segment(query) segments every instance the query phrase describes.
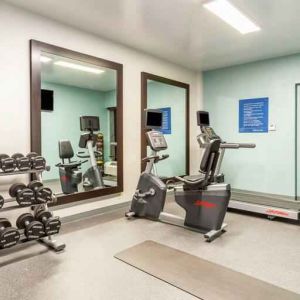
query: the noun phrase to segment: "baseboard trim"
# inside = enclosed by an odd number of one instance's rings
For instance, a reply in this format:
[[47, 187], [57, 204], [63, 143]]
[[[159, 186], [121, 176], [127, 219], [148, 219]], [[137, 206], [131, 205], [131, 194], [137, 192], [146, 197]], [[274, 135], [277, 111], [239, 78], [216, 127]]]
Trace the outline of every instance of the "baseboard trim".
[[116, 204], [105, 206], [100, 208], [82, 212], [75, 214], [74, 214], [67, 216], [61, 218], [62, 223], [67, 223], [80, 220], [86, 218], [92, 217], [98, 215], [105, 214], [103, 213], [108, 213], [124, 208], [124, 215], [127, 207], [127, 210], [130, 204], [130, 201], [127, 202], [124, 202]]

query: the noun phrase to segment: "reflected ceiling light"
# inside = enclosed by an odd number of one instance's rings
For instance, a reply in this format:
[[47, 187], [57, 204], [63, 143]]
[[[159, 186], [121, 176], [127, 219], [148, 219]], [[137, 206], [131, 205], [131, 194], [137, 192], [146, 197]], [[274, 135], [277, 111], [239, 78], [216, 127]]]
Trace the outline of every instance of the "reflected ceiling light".
[[41, 56], [40, 59], [40, 61], [44, 63], [48, 63], [48, 62], [52, 61], [52, 58], [50, 58], [46, 56]]
[[68, 62], [64, 61], [58, 61], [54, 63], [56, 65], [73, 69], [80, 70], [86, 72], [97, 74], [100, 74], [106, 71], [98, 69], [97, 68], [89, 67], [78, 64]]
[[255, 24], [247, 17], [243, 14], [229, 2], [226, 0], [214, 0], [203, 4], [204, 7], [219, 17], [224, 21], [233, 27], [240, 32], [240, 33], [245, 34], [253, 32], [261, 30], [260, 29], [260, 27], [259, 27]]

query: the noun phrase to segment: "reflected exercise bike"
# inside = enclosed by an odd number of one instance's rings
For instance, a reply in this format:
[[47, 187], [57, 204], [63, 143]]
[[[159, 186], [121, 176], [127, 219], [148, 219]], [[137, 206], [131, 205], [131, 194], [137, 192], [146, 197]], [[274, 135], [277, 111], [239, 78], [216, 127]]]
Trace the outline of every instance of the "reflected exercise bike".
[[[78, 186], [83, 180], [83, 186], [85, 190], [100, 188], [103, 188], [104, 186], [101, 170], [97, 164], [97, 156], [102, 154], [94, 149], [96, 145], [97, 136], [94, 132], [100, 130], [100, 124], [99, 117], [95, 116], [80, 116], [80, 129], [86, 133], [81, 134], [79, 142], [79, 148], [87, 149], [87, 152], [81, 151], [78, 152], [77, 157], [87, 159], [83, 161], [80, 160], [72, 161], [74, 154], [73, 148], [69, 140], [60, 140], [58, 144], [59, 150], [59, 156], [63, 161], [55, 166], [59, 167], [59, 172], [62, 191], [65, 194], [70, 194], [78, 192]], [[89, 161], [91, 165], [84, 174], [82, 174], [81, 165]]]

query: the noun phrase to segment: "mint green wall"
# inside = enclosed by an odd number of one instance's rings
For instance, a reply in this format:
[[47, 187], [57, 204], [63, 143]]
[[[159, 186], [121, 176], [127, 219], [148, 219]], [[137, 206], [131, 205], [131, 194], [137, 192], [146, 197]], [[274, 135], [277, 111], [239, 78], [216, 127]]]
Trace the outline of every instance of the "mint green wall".
[[158, 108], [171, 107], [171, 124], [172, 134], [166, 134], [165, 137], [168, 144], [168, 149], [165, 151], [161, 151], [161, 154], [166, 153], [170, 155], [169, 158], [157, 164], [157, 170], [159, 175], [168, 177], [186, 174], [186, 129], [185, 125], [186, 119], [186, 101], [185, 89], [162, 83], [152, 81], [147, 83], [147, 96], [148, 108]]
[[[294, 176], [295, 160], [295, 141], [294, 137], [295, 131], [294, 108], [295, 83], [300, 82], [300, 54], [286, 57], [279, 58], [211, 71], [204, 72], [203, 77], [204, 99], [204, 108], [210, 112], [211, 124], [215, 130], [226, 142], [253, 142], [257, 145], [256, 149], [250, 149], [228, 150], [225, 155], [223, 166], [223, 170], [226, 176], [226, 181], [231, 184], [233, 188], [284, 195], [294, 196], [295, 180]], [[276, 124], [277, 130], [258, 134], [246, 133], [242, 134], [238, 132], [238, 105], [239, 99], [256, 98], [269, 97], [269, 124]]]
[[[47, 172], [43, 175], [44, 179], [54, 179], [58, 178], [58, 168], [54, 165], [60, 161], [58, 150], [58, 140], [63, 139], [69, 139], [71, 142], [75, 153], [79, 150], [78, 146], [79, 138], [81, 133], [80, 128], [79, 117], [83, 115], [96, 115], [100, 117], [100, 130], [104, 135], [104, 143], [106, 144], [109, 136], [108, 133], [108, 112], [106, 107], [110, 106], [112, 99], [108, 100], [104, 92], [97, 91], [69, 86], [43, 82], [41, 88], [54, 90], [54, 112], [42, 112], [41, 116], [42, 136], [42, 153], [46, 158], [48, 163], [51, 167], [51, 171]], [[82, 168], [83, 173], [89, 166], [87, 162]], [[105, 161], [109, 155], [108, 154], [105, 148]]]

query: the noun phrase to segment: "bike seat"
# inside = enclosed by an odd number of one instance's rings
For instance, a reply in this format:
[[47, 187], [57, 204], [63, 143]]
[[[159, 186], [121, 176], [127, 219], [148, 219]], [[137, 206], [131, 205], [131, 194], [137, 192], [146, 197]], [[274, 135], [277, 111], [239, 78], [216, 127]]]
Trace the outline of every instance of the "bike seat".
[[184, 189], [190, 190], [191, 189], [193, 190], [203, 186], [207, 184], [206, 176], [203, 174], [198, 174], [196, 175], [191, 175], [183, 177], [184, 178], [175, 176], [175, 178], [184, 183]]
[[203, 179], [205, 178], [205, 174], [199, 174], [195, 175], [192, 175], [184, 176], [183, 179], [193, 182], [198, 182], [198, 181]]
[[79, 167], [82, 163], [80, 160], [80, 162], [76, 161], [72, 162], [64, 163], [60, 163], [56, 164], [56, 167], [70, 168], [71, 169]]

